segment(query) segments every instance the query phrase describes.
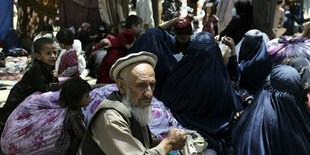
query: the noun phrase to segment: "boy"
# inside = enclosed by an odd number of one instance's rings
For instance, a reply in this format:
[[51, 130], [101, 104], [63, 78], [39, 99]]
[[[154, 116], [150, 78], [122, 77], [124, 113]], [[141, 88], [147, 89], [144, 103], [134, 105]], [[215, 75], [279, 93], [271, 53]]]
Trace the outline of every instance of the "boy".
[[43, 37], [35, 41], [33, 45], [34, 46], [35, 58], [34, 63], [29, 70], [25, 73], [20, 81], [16, 84], [15, 84], [10, 93], [4, 106], [0, 110], [0, 132], [2, 133], [3, 128], [8, 117], [21, 102], [31, 94], [38, 91], [43, 93], [49, 91], [53, 91], [59, 89], [59, 86], [57, 76], [57, 72], [53, 68], [55, 64], [57, 56], [57, 51], [55, 51], [55, 46], [52, 39], [47, 38]]

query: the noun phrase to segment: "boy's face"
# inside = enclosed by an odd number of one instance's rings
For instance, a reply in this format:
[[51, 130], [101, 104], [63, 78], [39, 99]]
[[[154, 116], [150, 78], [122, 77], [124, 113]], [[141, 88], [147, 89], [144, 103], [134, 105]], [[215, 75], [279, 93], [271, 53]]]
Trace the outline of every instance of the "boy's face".
[[139, 36], [141, 34], [142, 30], [142, 23], [138, 25], [132, 25], [132, 28], [136, 36]]
[[43, 49], [38, 53], [35, 54], [36, 58], [37, 59], [44, 63], [45, 64], [49, 66], [51, 66], [55, 65], [55, 64], [57, 57], [57, 51], [55, 49], [55, 45], [53, 44], [46, 44], [48, 45], [44, 45]]

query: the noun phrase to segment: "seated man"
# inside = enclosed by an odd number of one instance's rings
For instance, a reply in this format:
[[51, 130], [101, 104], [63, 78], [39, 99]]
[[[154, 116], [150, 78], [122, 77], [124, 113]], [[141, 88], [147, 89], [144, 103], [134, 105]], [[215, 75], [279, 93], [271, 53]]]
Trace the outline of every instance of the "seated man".
[[109, 72], [112, 80], [116, 81], [119, 91], [111, 94], [98, 106], [91, 119], [79, 148], [78, 154], [139, 154], [166, 154], [170, 151], [180, 149], [184, 146], [186, 138], [185, 130], [180, 129], [170, 129], [167, 136], [156, 146], [155, 141], [151, 138], [151, 134], [147, 124], [151, 122], [152, 115], [150, 106], [155, 85], [155, 77], [154, 68], [157, 62], [157, 57], [153, 54], [146, 52], [140, 52], [131, 54], [116, 61]]

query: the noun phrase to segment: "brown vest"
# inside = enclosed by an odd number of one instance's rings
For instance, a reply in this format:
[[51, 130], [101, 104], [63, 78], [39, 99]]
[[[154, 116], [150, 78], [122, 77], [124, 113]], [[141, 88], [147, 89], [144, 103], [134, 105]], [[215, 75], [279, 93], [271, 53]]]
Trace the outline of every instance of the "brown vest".
[[[120, 100], [121, 97], [118, 94], [118, 92], [113, 92], [113, 93], [109, 95], [106, 99], [99, 104], [90, 120], [87, 128], [84, 134], [84, 136], [80, 145], [79, 152], [80, 153], [82, 153], [82, 155], [89, 155], [87, 154], [96, 155], [100, 155], [105, 154], [94, 141], [93, 138], [91, 131], [91, 126], [89, 125], [93, 122], [92, 121], [96, 116], [99, 112], [105, 109], [113, 109], [117, 111], [124, 119], [129, 125], [130, 126], [131, 132], [133, 135], [133, 137], [137, 138], [146, 148], [150, 148], [151, 140], [152, 140], [150, 131], [148, 127], [149, 126], [145, 127], [140, 126], [138, 122], [132, 117], [130, 111]], [[147, 128], [149, 137], [143, 137], [143, 129], [144, 131], [146, 127]]]

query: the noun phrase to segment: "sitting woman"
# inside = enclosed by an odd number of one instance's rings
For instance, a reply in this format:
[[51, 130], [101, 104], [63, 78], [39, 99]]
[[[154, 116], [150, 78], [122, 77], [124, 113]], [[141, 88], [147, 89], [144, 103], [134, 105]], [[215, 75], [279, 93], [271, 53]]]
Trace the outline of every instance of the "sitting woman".
[[240, 71], [240, 75], [239, 84], [241, 89], [243, 89], [247, 90], [250, 94], [255, 95], [258, 90], [260, 89], [264, 82], [266, 78], [270, 73], [272, 69], [272, 66], [271, 59], [267, 51], [265, 41], [264, 43], [263, 34], [260, 30], [253, 29], [245, 33], [240, 49], [240, 51], [238, 57], [239, 67]]
[[299, 73], [301, 77], [301, 83], [302, 97], [304, 104], [305, 102], [310, 113], [310, 85], [309, 87], [310, 79], [310, 61], [308, 59], [304, 58], [295, 58], [289, 62], [289, 65], [295, 68]]
[[310, 154], [310, 139], [308, 138], [310, 135], [310, 114], [307, 110], [305, 105], [302, 99], [300, 86], [301, 82], [301, 78], [297, 70], [291, 66], [283, 65], [277, 65], [271, 72], [270, 76], [268, 76], [264, 85], [257, 95], [255, 99], [252, 103], [243, 113], [232, 129], [232, 141], [235, 153], [244, 155], [251, 154]]
[[[266, 77], [270, 74], [272, 67], [271, 58], [267, 51], [264, 36], [265, 34], [258, 30], [254, 29], [245, 33], [243, 39], [239, 43], [241, 46], [238, 52], [233, 52], [235, 56], [230, 56], [228, 65], [227, 67], [232, 80], [239, 84], [234, 88], [237, 90], [241, 100], [244, 107], [247, 107], [252, 101], [256, 93], [264, 83]], [[233, 51], [237, 50], [238, 47], [235, 47], [234, 41], [230, 41], [230, 37], [225, 36], [222, 41]], [[238, 56], [238, 62], [236, 61]]]
[[213, 149], [220, 154], [227, 154], [231, 151], [230, 136], [231, 123], [235, 114], [243, 109], [233, 87], [226, 67], [219, 48], [212, 35], [204, 32], [192, 34], [188, 49], [186, 50], [191, 51], [185, 56], [175, 65], [165, 81], [162, 94], [162, 100], [166, 106], [170, 109], [174, 116], [181, 125], [188, 129], [195, 130], [205, 138], [209, 144], [208, 147]]

